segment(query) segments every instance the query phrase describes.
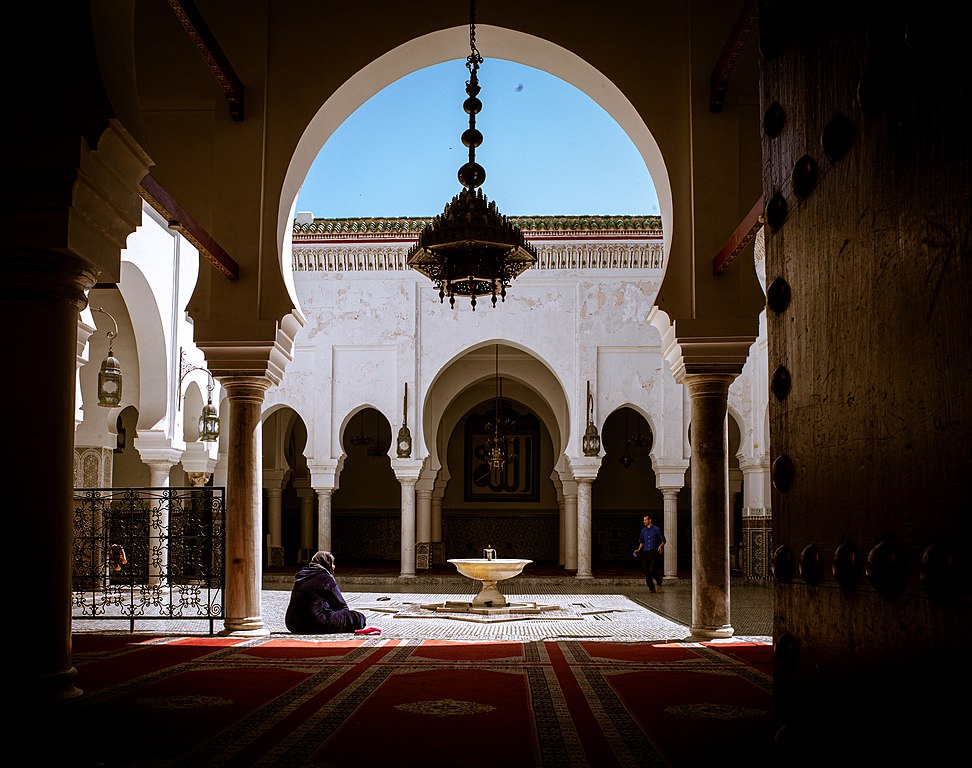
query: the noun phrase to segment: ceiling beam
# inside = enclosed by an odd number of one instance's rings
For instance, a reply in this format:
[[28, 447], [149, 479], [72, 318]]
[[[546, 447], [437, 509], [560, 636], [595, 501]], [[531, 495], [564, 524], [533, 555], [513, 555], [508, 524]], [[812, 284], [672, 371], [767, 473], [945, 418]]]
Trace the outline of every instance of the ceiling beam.
[[758, 0], [744, 0], [743, 6], [727, 41], [710, 77], [710, 93], [709, 106], [710, 112], [720, 112], [725, 104], [729, 78], [748, 37], [757, 24], [758, 18]]
[[763, 200], [761, 196], [718, 253], [713, 260], [713, 275], [719, 275], [725, 272], [746, 246], [750, 244], [764, 223], [763, 210]]
[[230, 116], [236, 121], [244, 121], [244, 86], [202, 16], [193, 0], [167, 0], [183, 27], [200, 53], [222, 89], [228, 103]]
[[139, 193], [146, 202], [168, 222], [169, 229], [180, 233], [217, 269], [229, 279], [234, 280], [239, 279], [239, 265], [185, 209], [149, 174], [142, 179], [139, 188]]

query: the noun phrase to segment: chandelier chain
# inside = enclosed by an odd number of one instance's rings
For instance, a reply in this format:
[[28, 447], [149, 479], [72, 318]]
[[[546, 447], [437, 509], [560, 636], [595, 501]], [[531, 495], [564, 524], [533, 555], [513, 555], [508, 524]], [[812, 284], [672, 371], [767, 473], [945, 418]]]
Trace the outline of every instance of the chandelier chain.
[[471, 54], [467, 58], [467, 67], [472, 72], [478, 69], [478, 65], [483, 63], [483, 58], [480, 54], [476, 46], [475, 18], [476, 10], [476, 0], [470, 0], [470, 29], [469, 34]]

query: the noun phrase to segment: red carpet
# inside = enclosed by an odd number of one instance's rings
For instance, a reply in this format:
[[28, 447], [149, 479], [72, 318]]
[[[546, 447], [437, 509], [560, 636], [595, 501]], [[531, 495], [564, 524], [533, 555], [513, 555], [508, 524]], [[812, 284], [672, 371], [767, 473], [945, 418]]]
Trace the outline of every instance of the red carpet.
[[358, 766], [460, 766], [464, 768], [594, 766], [769, 765], [772, 736], [771, 701], [771, 646], [758, 644], [658, 645], [595, 642], [459, 643], [436, 641], [412, 644], [378, 638], [343, 638], [322, 642], [280, 636], [254, 639], [159, 637], [75, 634], [74, 657], [84, 695], [59, 707], [57, 731], [69, 746], [73, 766], [257, 766], [339, 768]]

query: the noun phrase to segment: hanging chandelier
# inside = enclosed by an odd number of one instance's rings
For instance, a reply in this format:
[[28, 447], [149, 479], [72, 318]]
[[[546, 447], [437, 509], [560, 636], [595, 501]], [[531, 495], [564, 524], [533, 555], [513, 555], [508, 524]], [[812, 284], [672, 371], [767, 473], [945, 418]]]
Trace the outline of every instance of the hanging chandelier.
[[441, 303], [447, 295], [454, 309], [456, 296], [469, 296], [472, 310], [476, 309], [477, 297], [491, 296], [492, 307], [496, 307], [497, 295], [504, 301], [511, 281], [537, 261], [536, 251], [525, 240], [520, 229], [499, 212], [495, 204], [488, 201], [480, 188], [486, 177], [485, 169], [475, 160], [475, 149], [483, 142], [483, 135], [476, 128], [476, 116], [483, 107], [479, 98], [478, 69], [483, 60], [475, 44], [475, 0], [470, 1], [470, 54], [465, 62], [470, 75], [466, 85], [467, 97], [462, 106], [469, 117], [469, 128], [461, 134], [461, 141], [469, 150], [468, 161], [458, 170], [458, 179], [464, 189], [422, 231], [407, 255], [408, 266], [429, 277], [438, 289]]
[[495, 380], [494, 415], [492, 426], [492, 434], [487, 438], [486, 453], [486, 460], [490, 468], [491, 480], [496, 484], [500, 479], [500, 475], [507, 463], [516, 461], [518, 457], [515, 447], [508, 436], [501, 434], [501, 422], [506, 428], [510, 425], [502, 418], [502, 380], [499, 375], [498, 362], [498, 355], [499, 345], [496, 345], [495, 360]]

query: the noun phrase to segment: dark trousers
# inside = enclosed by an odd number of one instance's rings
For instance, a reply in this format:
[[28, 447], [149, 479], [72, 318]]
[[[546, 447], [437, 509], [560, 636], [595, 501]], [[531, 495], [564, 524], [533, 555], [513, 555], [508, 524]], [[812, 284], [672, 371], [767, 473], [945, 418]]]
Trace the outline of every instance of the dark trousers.
[[653, 591], [655, 591], [655, 583], [662, 585], [662, 573], [663, 557], [662, 553], [656, 550], [642, 551], [642, 559], [646, 584]]

